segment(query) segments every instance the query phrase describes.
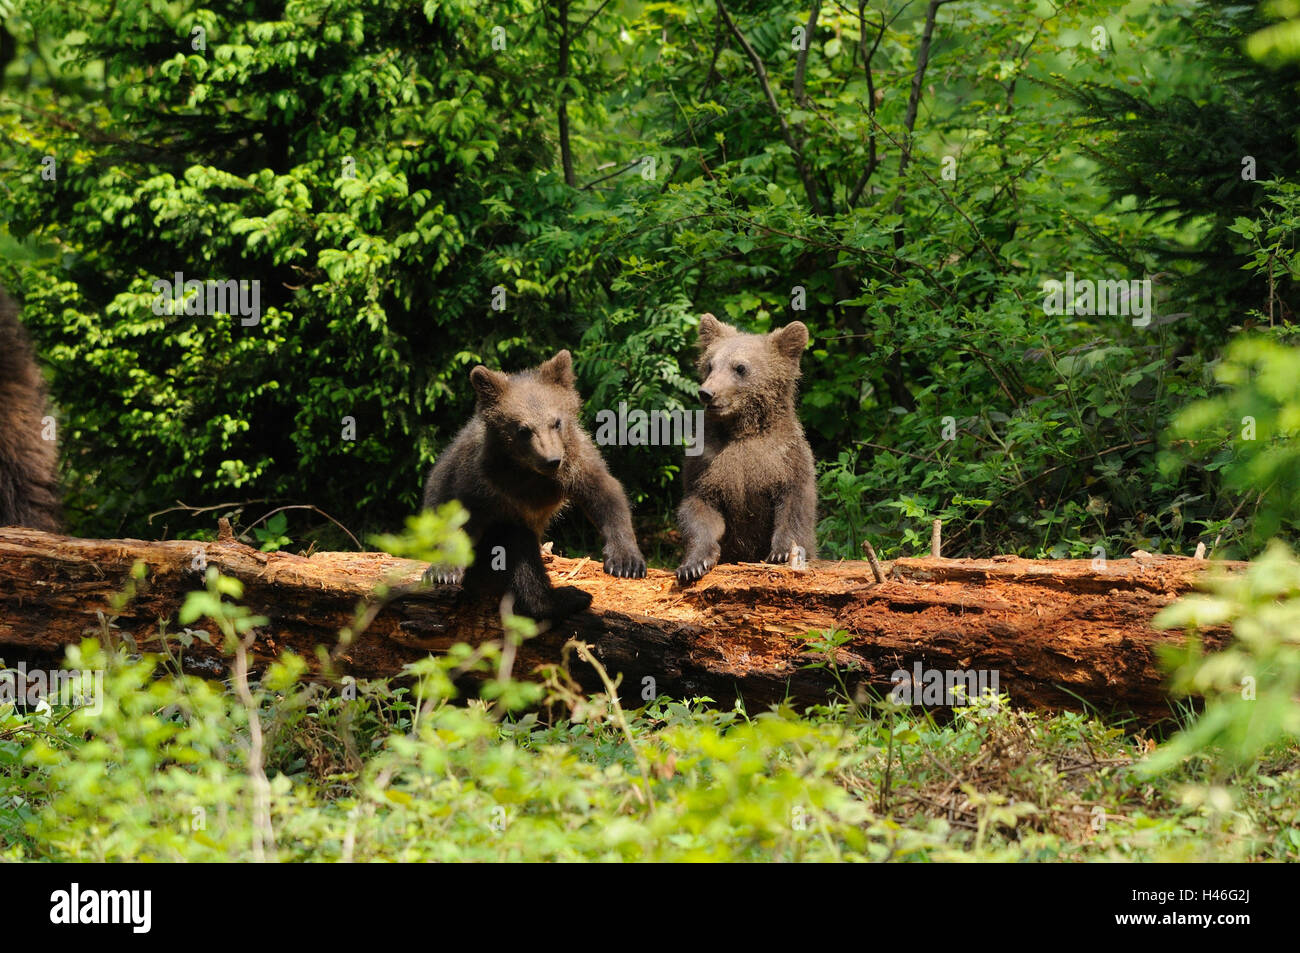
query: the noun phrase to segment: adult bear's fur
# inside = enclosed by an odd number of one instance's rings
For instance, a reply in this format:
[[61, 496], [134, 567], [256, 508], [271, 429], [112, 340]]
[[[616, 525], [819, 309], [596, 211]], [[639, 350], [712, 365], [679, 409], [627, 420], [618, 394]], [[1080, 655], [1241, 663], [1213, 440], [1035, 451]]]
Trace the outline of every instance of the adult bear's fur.
[[35, 363], [28, 337], [18, 319], [18, 309], [10, 297], [0, 288], [0, 526], [19, 526], [57, 532], [61, 526], [56, 442], [44, 438], [44, 419], [48, 413], [45, 383]]

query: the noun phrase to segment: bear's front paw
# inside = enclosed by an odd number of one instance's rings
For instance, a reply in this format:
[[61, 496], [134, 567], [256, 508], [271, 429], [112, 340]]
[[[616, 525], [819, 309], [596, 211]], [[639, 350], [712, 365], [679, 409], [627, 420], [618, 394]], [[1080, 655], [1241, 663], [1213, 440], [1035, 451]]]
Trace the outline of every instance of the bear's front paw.
[[676, 574], [679, 584], [685, 585], [701, 578], [716, 565], [716, 558], [698, 558], [685, 561], [676, 569]]
[[629, 552], [621, 551], [612, 553], [607, 556], [604, 562], [604, 572], [615, 577], [626, 578], [644, 578], [646, 574], [646, 564], [645, 560], [639, 551], [633, 550]]
[[554, 590], [552, 594], [552, 604], [550, 610], [547, 614], [551, 620], [556, 621], [586, 609], [592, 604], [592, 595], [576, 587], [561, 587]]
[[808, 568], [807, 551], [797, 543], [792, 543], [786, 548], [780, 548], [779, 544], [774, 540], [771, 545], [771, 550], [765, 561], [769, 563], [786, 564], [793, 570], [803, 570]]
[[457, 585], [461, 583], [465, 572], [464, 568], [459, 567], [441, 566], [431, 564], [426, 570], [423, 576], [424, 582], [431, 585]]

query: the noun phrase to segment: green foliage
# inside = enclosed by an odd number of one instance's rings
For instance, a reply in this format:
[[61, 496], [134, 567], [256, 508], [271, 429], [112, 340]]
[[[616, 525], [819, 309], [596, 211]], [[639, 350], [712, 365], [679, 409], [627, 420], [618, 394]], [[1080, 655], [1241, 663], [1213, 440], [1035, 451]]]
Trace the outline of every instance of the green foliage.
[[[0, 203], [11, 232], [52, 254], [7, 266], [3, 277], [26, 297], [26, 315], [54, 372], [71, 472], [71, 510], [84, 532], [140, 531], [146, 513], [176, 500], [257, 498], [309, 502], [363, 526], [416, 510], [421, 468], [467, 410], [467, 370], [475, 361], [526, 363], [559, 339], [541, 333], [524, 301], [499, 315], [489, 310], [490, 288], [502, 281], [517, 291], [501, 252], [526, 225], [510, 207], [544, 208], [550, 175], [542, 162], [538, 96], [551, 96], [526, 78], [543, 50], [525, 47], [508, 57], [492, 56], [492, 25], [537, 12], [532, 4], [439, 3], [415, 8], [395, 0], [292, 2], [260, 15], [244, 4], [228, 10], [105, 0], [82, 7], [19, 2], [12, 27], [27, 43], [58, 36], [51, 60], [91, 91], [73, 103], [37, 85], [23, 109], [5, 111], [6, 164], [15, 171]], [[180, 272], [188, 279], [260, 281], [261, 317], [156, 313], [154, 282]], [[55, 182], [39, 175], [46, 154], [58, 162]], [[449, 333], [469, 321], [482, 326], [473, 336]], [[195, 49], [195, 28], [203, 28], [206, 48]]]
[[[203, 631], [166, 635], [164, 655], [136, 655], [134, 635], [107, 624], [104, 636], [69, 648], [66, 663], [98, 688], [81, 707], [0, 705], [0, 822], [8, 859], [198, 861], [259, 860], [364, 861], [730, 861], [1167, 859], [1212, 856], [1300, 858], [1300, 806], [1280, 795], [1300, 770], [1295, 724], [1236, 736], [1239, 712], [1210, 740], [1249, 743], [1238, 755], [1256, 768], [1240, 781], [1241, 805], [1179, 801], [1178, 787], [1200, 779], [1201, 762], [1157, 754], [1165, 776], [1137, 772], [1144, 740], [1077, 713], [1045, 716], [1012, 710], [1005, 695], [954, 710], [947, 722], [891, 701], [867, 703], [835, 661], [846, 632], [809, 633], [806, 663], [832, 673], [838, 696], [801, 714], [782, 704], [760, 714], [660, 696], [635, 711], [622, 708], [617, 682], [585, 644], [569, 642], [559, 664], [523, 680], [512, 671], [520, 643], [538, 633], [532, 622], [507, 617], [504, 635], [416, 661], [393, 681], [301, 680], [307, 663], [287, 652], [250, 677], [246, 652], [264, 621], [239, 604], [240, 584], [209, 569], [204, 589], [186, 598], [179, 620], [214, 623], [232, 660], [229, 686], [184, 674], [181, 655]], [[1300, 672], [1292, 637], [1295, 607], [1275, 600], [1300, 593], [1300, 563], [1274, 552], [1247, 576], [1224, 583], [1220, 598], [1169, 610], [1171, 624], [1234, 620], [1245, 648], [1189, 667], [1188, 686], [1213, 693], [1247, 670], [1259, 676], [1261, 713], [1295, 709]], [[446, 512], [389, 544], [433, 556], [458, 535], [456, 512]], [[606, 690], [583, 693], [567, 668], [572, 655], [596, 670]], [[136, 571], [117, 606], [130, 598], [144, 572]], [[474, 683], [473, 697], [460, 699], [458, 687]]]
[[289, 537], [285, 535], [288, 523], [287, 518], [283, 512], [278, 512], [267, 519], [264, 527], [256, 527], [252, 530], [262, 552], [274, 552], [291, 543]]
[[[1215, 367], [1216, 380], [1226, 389], [1213, 398], [1192, 404], [1180, 414], [1173, 429], [1176, 450], [1165, 458], [1166, 471], [1176, 474], [1188, 458], [1206, 460], [1205, 468], [1221, 471], [1224, 485], [1253, 507], [1250, 535], [1259, 543], [1282, 530], [1292, 534], [1300, 523], [1300, 388], [1300, 350], [1260, 336], [1239, 338], [1231, 343], [1222, 362]], [[1180, 437], [1187, 445], [1177, 445]]]
[[[301, 664], [285, 663], [254, 684], [257, 718], [264, 727], [270, 830], [266, 857], [282, 860], [589, 860], [708, 861], [1171, 859], [1217, 856], [1297, 859], [1300, 849], [1287, 833], [1300, 828], [1297, 806], [1278, 794], [1295, 781], [1296, 751], [1263, 751], [1259, 774], [1242, 782], [1243, 805], [1225, 815], [1178, 803], [1177, 788], [1190, 776], [1176, 766], [1167, 778], [1143, 781], [1131, 771], [1142, 744], [1080, 714], [1042, 717], [1001, 706], [963, 708], [947, 727], [905, 711], [869, 716], [838, 703], [801, 715], [781, 706], [759, 715], [664, 698], [627, 713], [608, 694], [574, 695], [560, 672], [542, 684], [511, 679], [502, 642], [492, 642], [416, 663], [402, 683], [361, 682], [351, 695], [334, 685], [295, 683]], [[219, 684], [181, 675], [154, 655], [135, 659], [89, 640], [69, 652], [68, 665], [105, 672], [101, 712], [0, 708], [0, 821], [10, 859], [204, 861], [251, 860], [258, 789], [249, 764], [250, 710]], [[454, 684], [470, 673], [516, 687], [487, 699], [452, 704]]]
[[1268, 200], [1260, 181], [1300, 175], [1296, 138], [1300, 123], [1300, 100], [1295, 96], [1300, 68], [1259, 63], [1249, 52], [1255, 44], [1246, 40], [1267, 24], [1261, 5], [1222, 0], [1190, 4], [1154, 4], [1147, 13], [1148, 33], [1142, 38], [1149, 48], [1176, 51], [1167, 61], [1097, 82], [1063, 82], [1056, 87], [1079, 103], [1101, 134], [1082, 148], [1096, 161], [1102, 179], [1128, 215], [1139, 215], [1145, 227], [1135, 231], [1128, 244], [1139, 249], [1152, 274], [1160, 274], [1171, 319], [1178, 321], [1179, 336], [1200, 347], [1218, 347], [1245, 311], [1266, 301], [1292, 315], [1300, 302], [1293, 277], [1279, 283], [1246, 268], [1251, 250], [1234, 232], [1233, 221], [1256, 218]]
[[399, 534], [380, 534], [369, 540], [373, 545], [395, 556], [446, 565], [468, 566], [473, 558], [473, 548], [462, 528], [468, 521], [469, 514], [458, 501], [452, 501], [435, 509], [427, 509], [407, 518], [404, 532]]
[[1300, 737], [1300, 563], [1286, 546], [1276, 542], [1243, 573], [1214, 575], [1206, 583], [1207, 594], [1189, 596], [1161, 611], [1154, 623], [1159, 628], [1182, 628], [1191, 636], [1204, 628], [1231, 625], [1234, 641], [1221, 651], [1206, 655], [1195, 638], [1189, 638], [1186, 648], [1170, 655], [1174, 665], [1173, 686], [1179, 693], [1205, 697], [1205, 711], [1148, 762], [1150, 772], [1166, 771], [1190, 755], [1206, 756], [1220, 776], [1257, 763], [1261, 755], [1281, 742]]
[[1276, 63], [1293, 63], [1300, 60], [1300, 4], [1293, 0], [1269, 0], [1261, 6], [1262, 12], [1280, 21], [1259, 30], [1248, 38], [1247, 51], [1258, 60]]
[[[41, 779], [42, 801], [23, 830], [30, 846], [51, 854], [97, 861], [219, 859], [246, 849], [248, 834], [245, 817], [229, 809], [243, 800], [248, 778], [232, 764], [232, 740], [245, 723], [239, 709], [218, 685], [195, 678], [156, 679], [157, 659], [128, 660], [124, 654], [108, 654], [92, 639], [79, 646], [68, 649], [68, 665], [76, 669], [106, 671], [100, 714], [83, 709], [57, 719], [36, 717], [30, 742], [24, 751], [21, 765]], [[28, 784], [29, 798], [38, 785], [33, 778]]]
[[[204, 534], [212, 516], [268, 507], [248, 537], [264, 550], [349, 539], [334, 522], [292, 520], [280, 506], [324, 514], [397, 556], [453, 564], [471, 558], [458, 506], [416, 516], [422, 474], [472, 409], [467, 373], [477, 361], [514, 370], [571, 347], [588, 411], [694, 407], [694, 328], [702, 310], [759, 332], [799, 318], [812, 329], [799, 409], [820, 464], [822, 554], [857, 557], [866, 538], [887, 555], [925, 550], [930, 519], [944, 519], [946, 554], [1190, 551], [1197, 539], [1247, 549], [1300, 528], [1300, 364], [1293, 337], [1299, 215], [1294, 3], [1127, 4], [966, 1], [938, 6], [926, 74], [916, 81], [928, 4], [820, 5], [806, 52], [790, 42], [810, 8], [787, 0], [717, 4], [323, 0], [205, 5], [149, 0], [13, 1], [3, 23], [16, 44], [0, 103], [0, 281], [20, 294], [57, 400], [73, 530], [86, 535], [159, 534], [149, 514], [168, 512], [165, 535]], [[625, 711], [608, 672], [602, 694], [580, 693], [562, 665], [535, 682], [513, 672], [517, 648], [537, 627], [507, 613], [503, 638], [417, 662], [393, 682], [301, 682], [305, 662], [290, 655], [250, 674], [247, 647], [263, 622], [239, 604], [239, 583], [212, 573], [179, 611], [181, 625], [214, 625], [232, 662], [228, 688], [178, 673], [202, 629], [167, 634], [162, 657], [143, 655], [114, 619], [67, 656], [70, 667], [103, 674], [102, 710], [0, 706], [0, 833], [8, 858], [62, 860], [603, 860], [1296, 859], [1300, 854], [1295, 733], [1297, 563], [1275, 548], [1246, 573], [1161, 616], [1174, 627], [1232, 623], [1238, 641], [1217, 656], [1183, 653], [1175, 684], [1207, 696], [1205, 713], [1138, 772], [1148, 740], [1079, 715], [1044, 716], [981, 705], [938, 719], [857, 698], [835, 659], [842, 632], [813, 634], [806, 657], [836, 682], [838, 699], [810, 712], [718, 710], [705, 699], [663, 699]], [[670, 562], [680, 449], [609, 448], [610, 469], [626, 483], [650, 550]], [[1154, 277], [1158, 311], [1144, 328], [1122, 316], [1046, 314], [1042, 286], [1068, 271], [1089, 279]], [[157, 307], [156, 280], [257, 280], [261, 313], [251, 316]], [[573, 518], [556, 527], [563, 540], [595, 550], [591, 530]], [[343, 642], [362, 633], [376, 606], [365, 604]], [[140, 566], [116, 610], [146, 577]]]
[[[1163, 5], [1131, 4], [1122, 17], [1098, 0], [1043, 6], [973, 0], [939, 7], [926, 79], [911, 99], [926, 10], [900, 3], [822, 7], [805, 56], [789, 42], [809, 11], [794, 2], [727, 4], [734, 32], [713, 5], [624, 4], [592, 11], [527, 2], [406, 5], [393, 0], [294, 0], [272, 11], [97, 0], [75, 7], [22, 0], [7, 24], [25, 54], [9, 69], [19, 89], [0, 109], [6, 239], [22, 238], [0, 275], [21, 293], [59, 402], [74, 529], [87, 534], [150, 533], [148, 514], [176, 505], [312, 504], [362, 537], [397, 525], [417, 508], [421, 474], [471, 410], [466, 372], [478, 361], [515, 370], [563, 346], [573, 348], [589, 411], [694, 407], [693, 322], [705, 309], [755, 331], [800, 318], [812, 328], [800, 409], [822, 469], [824, 553], [853, 556], [868, 535], [888, 554], [913, 549], [932, 515], [948, 521], [949, 553], [1191, 548], [1190, 529], [1229, 513], [1211, 470], [1194, 489], [1162, 479], [1154, 468], [1155, 438], [1180, 404], [1205, 393], [1202, 351], [1187, 345], [1193, 324], [1164, 314], [1143, 331], [1121, 317], [1044, 315], [1041, 284], [1068, 271], [1094, 277], [1187, 271], [1158, 250], [1214, 232], [1201, 257], [1237, 255], [1210, 280], [1215, 316], [1288, 305], [1291, 281], [1278, 275], [1268, 302], [1259, 275], [1241, 271], [1247, 238], [1226, 228], [1236, 219], [1259, 221], [1255, 184], [1206, 154], [1192, 175], [1163, 176], [1170, 124], [1250, 126], [1263, 171], [1286, 174], [1277, 130], [1293, 130], [1294, 96], [1253, 63], [1228, 56], [1253, 93], [1220, 103], [1216, 78], [1199, 76], [1205, 52], [1246, 31], [1241, 11], [1215, 4], [1188, 22]], [[677, 499], [677, 448], [610, 448], [653, 550], [672, 560], [664, 527]], [[236, 316], [154, 312], [154, 281], [179, 272], [188, 278], [260, 280], [262, 315], [254, 326]], [[333, 523], [295, 518], [257, 542], [348, 544]], [[1152, 182], [1151, 202], [1182, 202], [1182, 217], [1129, 215], [1133, 182]], [[1111, 194], [1097, 182], [1108, 154], [1136, 137]], [[581, 519], [558, 523], [560, 539], [590, 549], [596, 539]], [[1095, 102], [1107, 116], [1166, 117], [1097, 134]], [[1060, 108], [1060, 84], [1095, 92], [1077, 116]], [[203, 532], [204, 512], [169, 517], [169, 534]], [[1161, 89], [1184, 85], [1191, 111], [1166, 113]], [[1096, 90], [1125, 75], [1123, 104]], [[1233, 183], [1227, 200], [1210, 180], [1221, 171]], [[41, 177], [44, 156], [56, 159], [57, 179]], [[1238, 296], [1224, 274], [1254, 282]], [[764, 63], [765, 91], [744, 44]], [[1174, 315], [1194, 300], [1178, 290]]]
[[179, 622], [186, 626], [201, 618], [206, 618], [215, 622], [226, 641], [227, 649], [231, 648], [237, 640], [260, 626], [265, 626], [269, 621], [266, 617], [253, 615], [246, 607], [226, 601], [226, 597], [237, 600], [243, 596], [243, 584], [237, 579], [221, 575], [215, 567], [208, 567], [205, 574], [206, 589], [190, 593], [186, 598], [179, 612]]

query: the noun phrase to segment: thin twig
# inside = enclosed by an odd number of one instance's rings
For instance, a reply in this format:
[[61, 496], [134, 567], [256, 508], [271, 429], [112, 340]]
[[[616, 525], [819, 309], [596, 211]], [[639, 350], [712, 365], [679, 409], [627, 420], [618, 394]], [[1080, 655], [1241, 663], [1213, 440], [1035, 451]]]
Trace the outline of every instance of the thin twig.
[[645, 164], [645, 156], [639, 156], [629, 164], [611, 173], [592, 180], [579, 188], [582, 190], [587, 190], [602, 182], [623, 174]]
[[251, 629], [245, 638], [236, 641], [234, 681], [237, 694], [246, 710], [249, 725], [250, 739], [248, 762], [254, 797], [252, 835], [252, 853], [255, 862], [262, 863], [266, 861], [266, 847], [276, 848], [270, 812], [271, 792], [263, 761], [263, 735], [258, 706], [249, 686], [248, 650], [257, 639], [256, 629]]
[[1072, 467], [1084, 461], [1101, 457], [1122, 450], [1135, 448], [1156, 442], [1156, 438], [1152, 437], [1137, 441], [1116, 445], [1093, 453], [1080, 458], [1073, 458], [1068, 462], [1048, 468], [1026, 478], [1011, 488], [1009, 492], [1014, 492], [1035, 481], [1051, 473], [1067, 467]]
[[252, 504], [268, 502], [267, 498], [249, 500], [237, 503], [226, 503], [203, 507], [195, 507], [176, 500], [177, 505], [151, 514], [146, 519], [150, 524], [155, 517], [178, 511], [184, 511], [194, 515], [222, 509], [241, 509]]
[[649, 780], [649, 768], [642, 752], [635, 742], [618, 697], [617, 689], [603, 665], [595, 658], [591, 646], [578, 640], [571, 640], [565, 645], [575, 649], [579, 657], [595, 669], [605, 688], [619, 726], [636, 760], [642, 779], [647, 806], [651, 814], [655, 814], [655, 803]]
[[855, 441], [856, 444], [891, 453], [908, 456], [921, 462], [930, 463], [935, 462], [933, 453], [929, 457], [924, 457], [917, 454], [886, 446], [867, 441]]
[[868, 558], [874, 578], [878, 584], [883, 584], [886, 580], [882, 569], [873, 546], [869, 540], [864, 540], [862, 544]]
[[268, 513], [244, 529], [245, 533], [277, 513], [287, 510], [296, 509], [308, 509], [316, 511], [328, 519], [345, 532], [357, 547], [358, 551], [364, 551], [364, 548], [358, 539], [340, 522], [318, 507], [308, 504], [282, 506]]
[[600, 4], [584, 21], [573, 36], [573, 40], [577, 40], [585, 30], [611, 0], [604, 0]]

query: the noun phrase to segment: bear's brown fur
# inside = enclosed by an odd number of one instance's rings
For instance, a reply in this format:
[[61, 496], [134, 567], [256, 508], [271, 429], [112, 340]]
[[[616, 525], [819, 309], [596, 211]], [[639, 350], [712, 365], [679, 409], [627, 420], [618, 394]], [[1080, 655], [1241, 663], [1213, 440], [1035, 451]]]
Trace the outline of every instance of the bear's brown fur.
[[699, 579], [721, 561], [786, 561], [793, 546], [801, 547], [809, 559], [815, 554], [816, 490], [814, 459], [795, 411], [796, 384], [800, 374], [800, 358], [809, 338], [806, 326], [799, 321], [766, 335], [743, 333], [705, 313], [699, 323], [701, 399], [705, 405], [704, 448], [698, 456], [687, 456], [684, 468], [685, 495], [677, 516], [686, 551], [676, 574], [682, 585]]
[[467, 592], [514, 595], [514, 612], [537, 619], [556, 619], [588, 607], [592, 597], [576, 587], [552, 588], [540, 556], [540, 539], [550, 521], [570, 499], [577, 503], [604, 536], [604, 571], [614, 576], [641, 578], [647, 568], [634, 537], [629, 506], [621, 484], [609, 474], [599, 451], [579, 422], [581, 400], [575, 388], [570, 352], [563, 350], [537, 368], [508, 376], [477, 365], [469, 376], [477, 395], [477, 412], [438, 459], [427, 480], [423, 502], [426, 509], [456, 499], [470, 512], [466, 531], [475, 545], [475, 559], [469, 570], [430, 566], [430, 577], [451, 583], [463, 577]]
[[36, 365], [28, 338], [18, 319], [18, 310], [14, 302], [0, 288], [0, 526], [20, 526], [56, 532], [60, 529], [60, 493], [57, 475], [57, 447], [53, 440], [44, 439], [44, 419], [48, 413], [45, 383]]

